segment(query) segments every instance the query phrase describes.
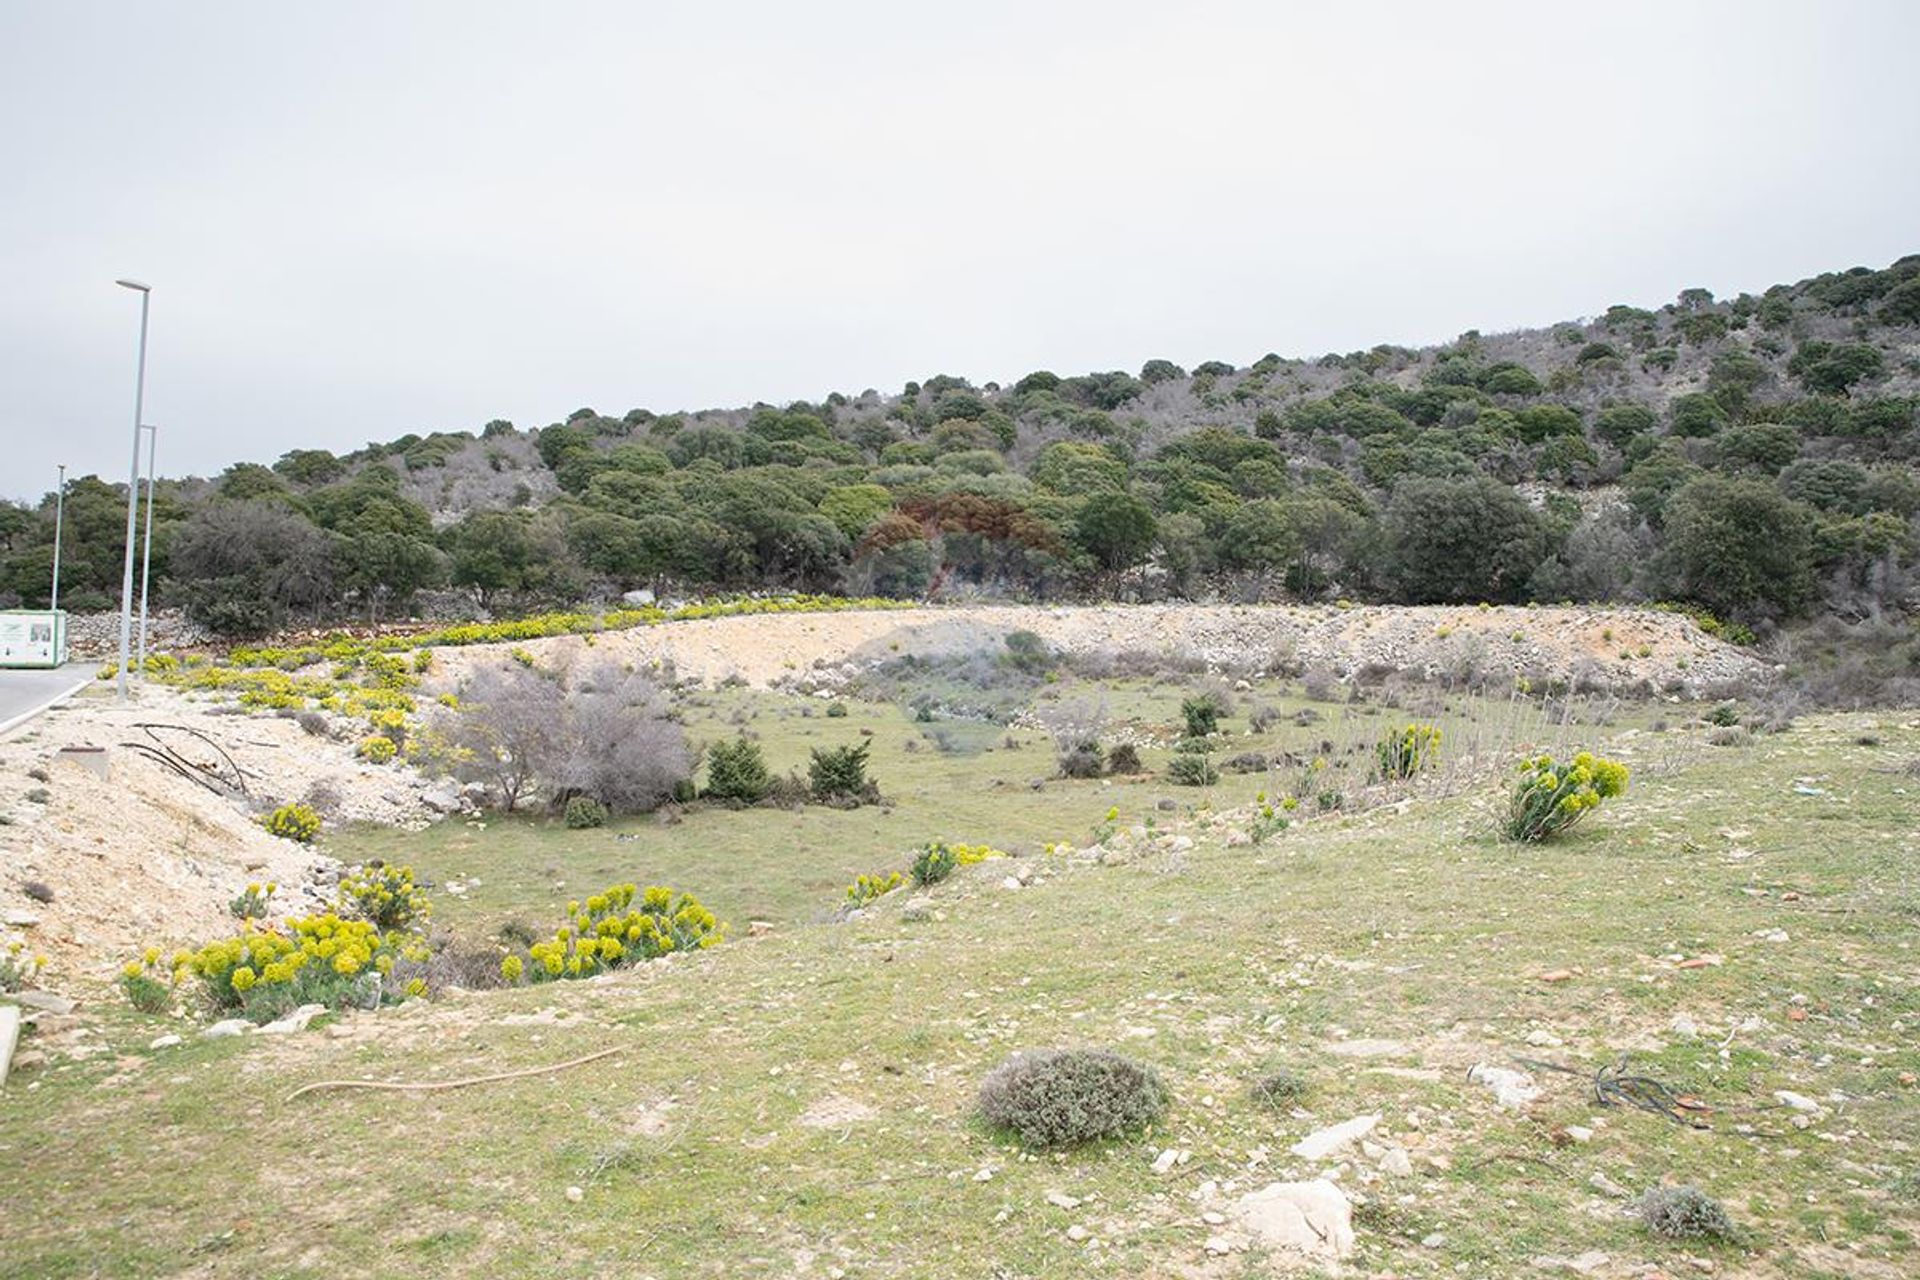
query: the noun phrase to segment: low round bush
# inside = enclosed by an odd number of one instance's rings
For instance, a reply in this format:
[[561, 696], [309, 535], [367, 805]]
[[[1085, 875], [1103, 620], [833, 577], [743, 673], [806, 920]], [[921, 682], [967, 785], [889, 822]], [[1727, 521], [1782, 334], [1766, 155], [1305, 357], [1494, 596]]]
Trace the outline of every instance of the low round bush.
[[1642, 1224], [1653, 1234], [1668, 1239], [1731, 1238], [1736, 1230], [1722, 1207], [1716, 1200], [1691, 1185], [1655, 1188], [1647, 1192], [1637, 1204]]
[[1531, 758], [1520, 765], [1521, 776], [1512, 793], [1503, 833], [1509, 840], [1532, 843], [1549, 839], [1569, 829], [1606, 799], [1625, 792], [1629, 774], [1626, 765], [1582, 752], [1564, 765], [1545, 755]]
[[1211, 786], [1219, 781], [1220, 773], [1206, 754], [1192, 752], [1178, 752], [1168, 766], [1168, 779], [1176, 785], [1193, 786]]
[[990, 1073], [981, 1085], [979, 1101], [982, 1114], [991, 1125], [1013, 1131], [1028, 1147], [1051, 1148], [1122, 1135], [1147, 1125], [1165, 1112], [1170, 1097], [1158, 1073], [1150, 1066], [1108, 1050], [1074, 1049], [1018, 1052]]
[[566, 802], [563, 815], [565, 826], [570, 829], [589, 829], [604, 826], [608, 818], [608, 811], [605, 805], [590, 797], [576, 795]]
[[1277, 1066], [1266, 1071], [1251, 1083], [1250, 1092], [1255, 1099], [1269, 1106], [1280, 1108], [1288, 1107], [1305, 1097], [1309, 1090], [1307, 1078], [1289, 1067]]
[[1142, 772], [1142, 765], [1135, 747], [1129, 743], [1121, 743], [1112, 748], [1108, 754], [1107, 765], [1109, 773], [1119, 775], [1130, 775]]
[[1059, 771], [1062, 777], [1076, 779], [1090, 779], [1100, 777], [1106, 764], [1103, 748], [1095, 741], [1082, 741], [1060, 755], [1058, 763]]
[[269, 833], [278, 837], [301, 843], [311, 843], [320, 833], [322, 821], [318, 813], [311, 807], [303, 804], [294, 803], [280, 806], [265, 818], [263, 824]]

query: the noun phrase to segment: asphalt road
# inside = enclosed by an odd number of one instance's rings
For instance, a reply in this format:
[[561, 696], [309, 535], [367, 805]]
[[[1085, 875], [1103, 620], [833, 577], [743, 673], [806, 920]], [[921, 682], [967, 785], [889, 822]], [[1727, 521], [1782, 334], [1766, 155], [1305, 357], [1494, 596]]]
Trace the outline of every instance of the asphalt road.
[[26, 722], [50, 705], [95, 679], [98, 663], [70, 663], [64, 667], [48, 670], [0, 669], [0, 733], [4, 733]]

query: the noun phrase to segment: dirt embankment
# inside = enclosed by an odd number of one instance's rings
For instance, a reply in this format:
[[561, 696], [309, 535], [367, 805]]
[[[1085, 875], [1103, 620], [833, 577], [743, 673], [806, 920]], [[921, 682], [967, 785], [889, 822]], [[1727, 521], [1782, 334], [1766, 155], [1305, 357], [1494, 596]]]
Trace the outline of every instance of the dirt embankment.
[[[133, 706], [121, 707], [96, 694], [52, 710], [0, 741], [0, 947], [16, 939], [49, 960], [49, 985], [105, 979], [146, 944], [172, 946], [204, 941], [232, 927], [228, 904], [249, 881], [277, 881], [276, 912], [316, 907], [330, 900], [335, 864], [313, 849], [268, 835], [256, 817], [284, 801], [312, 802], [331, 821], [367, 820], [393, 825], [425, 820], [418, 777], [409, 770], [367, 765], [352, 756], [352, 739], [311, 735], [289, 718], [219, 714], [220, 703], [149, 685]], [[172, 754], [214, 784], [218, 793], [163, 763], [155, 754]]]
[[[1344, 680], [1373, 667], [1430, 677], [1557, 680], [1610, 691], [1679, 691], [1693, 696], [1730, 683], [1756, 684], [1767, 678], [1770, 669], [1742, 650], [1711, 637], [1681, 614], [1623, 608], [1407, 607], [1121, 605], [1042, 607], [988, 605], [824, 614], [778, 614], [714, 619], [584, 637], [555, 638], [523, 646], [551, 662], [599, 654], [638, 664], [670, 663], [679, 676], [711, 684], [731, 679], [757, 686], [834, 687], [852, 667], [906, 654], [945, 654], [998, 643], [1008, 633], [1024, 629], [1072, 655], [1151, 653], [1236, 671], [1322, 670]], [[504, 661], [509, 645], [442, 650], [441, 678], [451, 682], [482, 665]]]

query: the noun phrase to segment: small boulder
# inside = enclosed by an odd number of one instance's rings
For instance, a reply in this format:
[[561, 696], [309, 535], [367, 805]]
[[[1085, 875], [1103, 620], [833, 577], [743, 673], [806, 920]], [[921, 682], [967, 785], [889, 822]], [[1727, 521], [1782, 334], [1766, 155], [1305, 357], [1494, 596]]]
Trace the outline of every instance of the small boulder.
[[244, 1018], [229, 1018], [211, 1024], [200, 1032], [200, 1038], [207, 1039], [227, 1038], [244, 1034], [253, 1029], [253, 1024]]
[[297, 1033], [304, 1030], [314, 1018], [326, 1012], [326, 1006], [318, 1004], [307, 1004], [299, 1007], [281, 1018], [258, 1027], [259, 1034], [281, 1035]]
[[1361, 1115], [1344, 1122], [1319, 1130], [1298, 1142], [1291, 1149], [1293, 1154], [1303, 1159], [1319, 1161], [1335, 1154], [1373, 1131], [1379, 1121], [1378, 1115]]
[[1275, 1183], [1238, 1199], [1228, 1214], [1254, 1241], [1271, 1249], [1292, 1252], [1320, 1261], [1336, 1261], [1347, 1258], [1354, 1249], [1351, 1202], [1337, 1185], [1323, 1178], [1305, 1182]]

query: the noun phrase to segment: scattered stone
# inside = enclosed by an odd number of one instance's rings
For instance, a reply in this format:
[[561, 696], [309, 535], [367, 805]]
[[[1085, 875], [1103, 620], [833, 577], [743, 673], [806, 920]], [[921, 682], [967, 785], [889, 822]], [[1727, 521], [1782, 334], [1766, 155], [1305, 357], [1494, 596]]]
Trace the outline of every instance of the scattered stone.
[[150, 1042], [149, 1048], [156, 1051], [180, 1045], [184, 1040], [179, 1034], [167, 1034], [159, 1037]]
[[1818, 1102], [1804, 1095], [1792, 1091], [1776, 1090], [1773, 1095], [1776, 1101], [1796, 1111], [1810, 1114], [1819, 1112], [1821, 1108]]
[[1687, 1038], [1693, 1038], [1697, 1036], [1699, 1030], [1698, 1025], [1692, 1017], [1684, 1013], [1676, 1013], [1670, 1021], [1669, 1028], [1672, 1033]]
[[1518, 1111], [1540, 1095], [1541, 1091], [1527, 1072], [1482, 1063], [1474, 1066], [1468, 1073], [1468, 1080], [1482, 1085], [1493, 1091], [1497, 1105], [1503, 1108]]
[[421, 803], [434, 812], [442, 814], [448, 814], [458, 811], [462, 806], [462, 798], [459, 786], [451, 780], [443, 780], [423, 789], [420, 794]]
[[309, 1023], [316, 1017], [327, 1012], [326, 1006], [318, 1004], [305, 1004], [280, 1018], [257, 1028], [260, 1034], [277, 1035], [294, 1034], [305, 1030]]
[[31, 989], [10, 993], [8, 998], [23, 1007], [59, 1016], [72, 1014], [77, 1006], [74, 1001], [51, 992]]
[[1071, 1210], [1077, 1208], [1082, 1203], [1081, 1199], [1058, 1190], [1054, 1190], [1046, 1193], [1045, 1199], [1047, 1203], [1064, 1210]]
[[1567, 1136], [1574, 1142], [1580, 1144], [1586, 1144], [1591, 1142], [1594, 1135], [1594, 1130], [1588, 1127], [1576, 1125], [1567, 1125], [1564, 1130]]
[[1365, 1038], [1333, 1042], [1325, 1046], [1329, 1053], [1343, 1057], [1368, 1057], [1399, 1056], [1408, 1053], [1408, 1047], [1402, 1042], [1390, 1039]]
[[1315, 1260], [1336, 1261], [1350, 1256], [1354, 1246], [1350, 1201], [1338, 1186], [1324, 1178], [1306, 1182], [1274, 1183], [1240, 1198], [1229, 1211], [1229, 1216], [1257, 1242], [1272, 1249], [1295, 1252]]
[[1414, 1171], [1409, 1154], [1404, 1149], [1394, 1148], [1387, 1151], [1380, 1161], [1379, 1166], [1383, 1173], [1396, 1177], [1410, 1177]]
[[580, 1186], [569, 1186], [566, 1188], [564, 1193], [567, 1200], [574, 1203], [580, 1203], [584, 1198], [584, 1191]]
[[1588, 1185], [1594, 1189], [1610, 1197], [1622, 1199], [1628, 1198], [1632, 1195], [1628, 1190], [1608, 1178], [1603, 1172], [1595, 1171], [1588, 1180]]
[[229, 1018], [211, 1024], [200, 1032], [200, 1038], [207, 1039], [225, 1038], [242, 1035], [253, 1029], [253, 1024], [243, 1018]]
[[1368, 1134], [1378, 1125], [1378, 1115], [1362, 1115], [1318, 1131], [1301, 1140], [1291, 1148], [1293, 1154], [1307, 1160], [1322, 1160], [1345, 1148]]
[[1168, 1148], [1161, 1151], [1152, 1162], [1152, 1171], [1157, 1174], [1164, 1174], [1170, 1171], [1174, 1166], [1180, 1153], [1176, 1148]]
[[1564, 1041], [1550, 1032], [1542, 1028], [1536, 1028], [1526, 1036], [1526, 1044], [1535, 1047], [1558, 1047], [1563, 1045]]
[[1202, 1222], [1207, 1225], [1212, 1226], [1224, 1225], [1227, 1220], [1224, 1215], [1216, 1211], [1208, 1211], [1202, 1214]]
[[1555, 969], [1539, 974], [1539, 980], [1548, 983], [1560, 983], [1570, 980], [1574, 975], [1573, 971], [1568, 969]]
[[25, 929], [37, 927], [41, 922], [41, 918], [35, 913], [22, 909], [14, 908], [7, 911], [4, 918], [6, 926]]
[[1233, 1243], [1222, 1235], [1209, 1236], [1205, 1244], [1205, 1249], [1208, 1254], [1214, 1256], [1226, 1256], [1233, 1251]]
[[13, 1005], [0, 1005], [0, 1085], [4, 1085], [14, 1060], [15, 1050], [18, 1043], [21, 1015], [19, 1008]]
[[774, 931], [774, 923], [764, 920], [748, 920], [748, 937], [761, 937], [769, 935]]
[[1065, 1233], [1068, 1240], [1079, 1243], [1089, 1240], [1091, 1234], [1085, 1227], [1079, 1224], [1073, 1224], [1067, 1228]]
[[1542, 1270], [1569, 1271], [1584, 1275], [1597, 1274], [1610, 1264], [1610, 1255], [1597, 1251], [1589, 1251], [1572, 1258], [1544, 1255], [1532, 1259], [1533, 1266]]
[[1767, 942], [1784, 943], [1791, 940], [1786, 930], [1779, 928], [1771, 928], [1753, 931], [1753, 936]]
[[1442, 1232], [1433, 1232], [1422, 1238], [1420, 1242], [1423, 1247], [1435, 1249], [1442, 1247], [1447, 1239]]

